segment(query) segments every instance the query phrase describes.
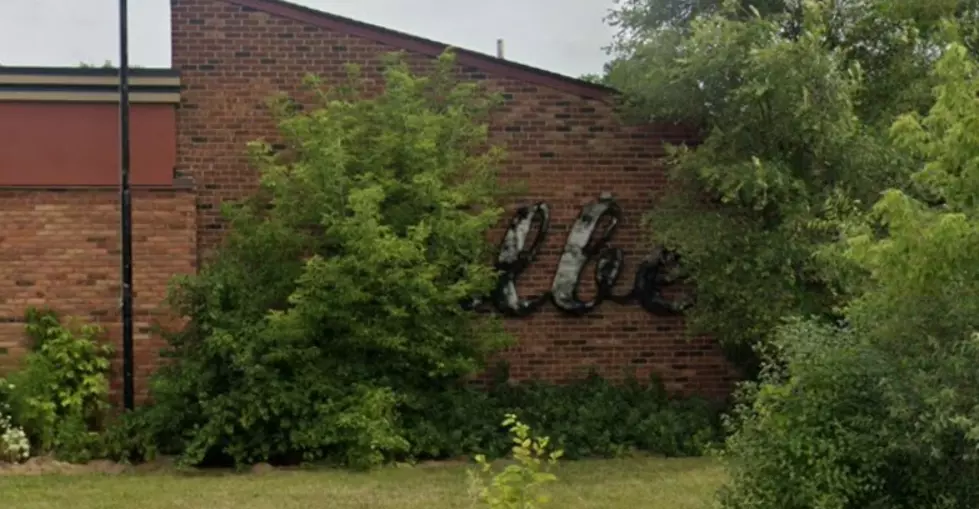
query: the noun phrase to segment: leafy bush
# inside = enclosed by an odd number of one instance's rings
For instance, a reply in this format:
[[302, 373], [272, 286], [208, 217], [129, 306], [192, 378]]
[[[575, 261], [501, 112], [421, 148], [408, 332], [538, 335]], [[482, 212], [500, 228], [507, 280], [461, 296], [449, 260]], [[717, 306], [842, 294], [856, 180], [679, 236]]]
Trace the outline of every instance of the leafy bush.
[[11, 422], [10, 417], [0, 408], [0, 462], [14, 463], [26, 460], [30, 457], [31, 451], [29, 441], [23, 429], [15, 426]]
[[489, 484], [482, 477], [493, 475], [493, 467], [485, 456], [480, 455], [475, 458], [480, 467], [479, 473], [470, 471], [470, 478], [478, 499], [492, 509], [535, 509], [543, 506], [550, 502], [550, 496], [541, 492], [542, 487], [557, 480], [556, 476], [546, 470], [555, 464], [562, 455], [560, 450], [553, 451], [550, 447], [550, 439], [545, 436], [536, 438], [532, 436], [530, 427], [518, 420], [516, 415], [509, 413], [501, 424], [505, 427], [509, 427], [514, 463], [506, 466], [493, 476]]
[[383, 90], [375, 96], [365, 95], [355, 72], [350, 85], [323, 92], [315, 79], [309, 81], [318, 100], [316, 107], [302, 112], [287, 100], [276, 102], [284, 148], [275, 154], [269, 144], [257, 143], [251, 147], [261, 174], [261, 192], [253, 199], [227, 209], [231, 227], [226, 241], [197, 275], [178, 280], [171, 298], [177, 310], [191, 318], [191, 326], [169, 337], [171, 362], [158, 372], [151, 392], [162, 420], [148, 415], [162, 444], [180, 451], [184, 463], [329, 460], [348, 465], [369, 465], [402, 453], [408, 447], [398, 423], [398, 408], [418, 393], [436, 390], [482, 368], [487, 355], [508, 342], [497, 318], [468, 312], [459, 304], [472, 296], [488, 294], [497, 280], [486, 232], [500, 219], [499, 190], [494, 170], [501, 154], [487, 145], [488, 131], [485, 120], [494, 102], [474, 85], [456, 83], [452, 78], [454, 60], [448, 53], [428, 76], [415, 76], [405, 64], [394, 59], [383, 73]]
[[936, 103], [927, 116], [907, 115], [894, 125], [897, 145], [920, 163], [913, 179], [913, 194], [891, 189], [875, 205], [872, 216], [849, 231], [844, 256], [860, 270], [856, 286], [863, 292], [845, 308], [845, 324], [833, 327], [799, 321], [786, 327], [759, 384], [747, 386], [733, 423], [735, 431], [727, 442], [733, 480], [722, 496], [727, 509], [876, 508], [964, 509], [979, 506], [979, 407], [977, 403], [979, 352], [979, 207], [977, 201], [979, 153], [975, 127], [979, 122], [979, 67], [960, 44], [949, 45], [936, 67]]
[[616, 385], [594, 375], [583, 380], [566, 385], [532, 382], [515, 385], [503, 383], [484, 389], [462, 386], [433, 395], [415, 409], [402, 411], [408, 438], [414, 457], [456, 457], [477, 453], [492, 457], [506, 455], [510, 446], [506, 431], [497, 425], [492, 416], [509, 413], [519, 414], [533, 428], [548, 435], [568, 459], [617, 456], [638, 450], [671, 456], [701, 455], [707, 445], [719, 439], [719, 406], [697, 398], [681, 399], [668, 398], [659, 383], [641, 384], [634, 380], [626, 385]]
[[[593, 375], [585, 379], [566, 385], [532, 382], [518, 384], [494, 383], [487, 387], [459, 383], [424, 395], [415, 394], [399, 406], [395, 422], [406, 447], [390, 454], [390, 458], [402, 460], [444, 459], [480, 455], [492, 459], [507, 456], [512, 445], [507, 429], [499, 425], [496, 416], [509, 413], [524, 415], [533, 428], [551, 437], [554, 445], [562, 449], [564, 457], [572, 460], [595, 457], [613, 457], [641, 452], [673, 456], [699, 456], [721, 440], [721, 413], [723, 405], [696, 398], [670, 398], [658, 383], [642, 384], [635, 380], [621, 386]], [[109, 458], [137, 462], [151, 459], [158, 454], [183, 454], [182, 444], [172, 439], [167, 405], [150, 405], [124, 415], [109, 427], [104, 437]]]
[[890, 372], [890, 368], [879, 355], [857, 342], [850, 331], [816, 323], [799, 321], [783, 328], [774, 343], [778, 355], [769, 356], [758, 382], [745, 384], [728, 424], [732, 433], [722, 454], [730, 461], [731, 484], [722, 494], [723, 505], [729, 509], [828, 507], [876, 507], [869, 504], [879, 486], [877, 473], [890, 460], [884, 452], [890, 438], [883, 428], [889, 414], [879, 381]]
[[11, 463], [25, 460], [30, 457], [30, 444], [26, 434], [23, 429], [15, 425], [12, 419], [10, 402], [11, 394], [15, 387], [0, 377], [0, 463], [5, 462]]
[[98, 439], [97, 431], [101, 428], [108, 405], [108, 379], [112, 347], [103, 342], [103, 329], [93, 325], [63, 325], [55, 313], [49, 310], [42, 311], [32, 308], [26, 312], [26, 330], [31, 343], [22, 367], [7, 378], [14, 388], [8, 390], [13, 422], [21, 426], [38, 450], [64, 455], [67, 460], [84, 461], [96, 454]]
[[162, 449], [174, 453], [178, 452], [172, 444], [158, 442], [163, 437], [162, 430], [167, 429], [165, 417], [159, 413], [159, 407], [151, 405], [145, 405], [128, 412], [123, 413], [108, 422], [101, 436], [102, 453], [105, 458], [125, 463], [151, 461], [159, 455]]
[[14, 390], [17, 388], [5, 378], [0, 377], [0, 407], [10, 415], [12, 411], [12, 406], [14, 399]]
[[871, 343], [850, 329], [800, 321], [785, 328], [779, 338], [780, 353], [770, 361], [758, 384], [746, 384], [729, 426], [732, 432], [722, 455], [728, 460], [731, 481], [720, 495], [726, 509], [879, 508], [969, 508], [979, 503], [974, 481], [979, 473], [979, 459], [975, 452], [977, 443], [975, 405], [970, 393], [979, 376], [965, 371], [979, 362], [979, 339], [966, 340], [954, 351], [923, 356], [921, 360], [909, 360]]

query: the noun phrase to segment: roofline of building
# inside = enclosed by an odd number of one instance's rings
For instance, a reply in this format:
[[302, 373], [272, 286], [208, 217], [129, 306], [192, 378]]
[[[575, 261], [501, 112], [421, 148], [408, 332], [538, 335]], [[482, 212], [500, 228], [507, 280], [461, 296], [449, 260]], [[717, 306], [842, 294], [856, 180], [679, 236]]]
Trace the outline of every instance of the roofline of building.
[[[20, 102], [24, 101], [41, 102], [119, 102], [119, 73], [117, 69], [109, 68], [57, 67], [6, 67], [0, 67], [0, 102]], [[131, 91], [130, 100], [135, 103], [165, 103], [176, 104], [180, 102], [180, 74], [178, 70], [157, 68], [149, 69], [137, 68], [130, 71], [129, 81]]]
[[[118, 77], [119, 71], [118, 67], [46, 66], [0, 66], [0, 76], [22, 74], [42, 76], [44, 75], [73, 76]], [[129, 73], [131, 77], [142, 77], [163, 79], [180, 77], [180, 71], [172, 68], [157, 68], [131, 67]]]
[[233, 4], [337, 32], [349, 34], [415, 53], [436, 57], [449, 48], [453, 49], [461, 65], [472, 67], [496, 76], [509, 78], [559, 90], [586, 98], [606, 99], [618, 92], [613, 88], [499, 58], [483, 53], [451, 46], [447, 44], [372, 24], [298, 5], [282, 0], [224, 0]]

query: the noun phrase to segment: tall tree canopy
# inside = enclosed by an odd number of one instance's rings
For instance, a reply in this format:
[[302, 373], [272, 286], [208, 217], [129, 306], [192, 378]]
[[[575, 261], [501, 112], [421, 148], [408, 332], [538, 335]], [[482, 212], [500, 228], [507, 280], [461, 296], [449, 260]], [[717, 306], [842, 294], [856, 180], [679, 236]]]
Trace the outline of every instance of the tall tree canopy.
[[892, 144], [886, 132], [897, 117], [907, 112], [927, 112], [933, 102], [934, 75], [930, 72], [949, 40], [943, 19], [959, 20], [965, 49], [975, 52], [978, 0], [623, 0], [609, 20], [620, 29], [605, 80], [622, 91], [624, 112], [634, 119], [683, 122], [701, 128], [702, 139], [696, 147], [675, 150], [671, 163], [673, 187], [648, 216], [652, 237], [680, 253], [699, 298], [689, 317], [695, 331], [713, 333], [726, 345], [744, 347], [764, 341], [787, 315], [836, 316], [846, 291], [840, 266], [819, 255], [823, 247], [839, 239], [845, 219], [865, 212], [886, 188], [914, 190], [908, 178], [916, 162]]
[[845, 509], [967, 509], [979, 505], [975, 479], [979, 474], [979, 410], [977, 402], [979, 347], [979, 171], [979, 67], [963, 44], [948, 45], [933, 74], [940, 83], [934, 90], [935, 104], [926, 115], [901, 115], [891, 128], [895, 147], [916, 162], [911, 178], [915, 194], [893, 189], [884, 192], [870, 213], [847, 229], [842, 256], [861, 268], [862, 292], [845, 306], [845, 326], [831, 326], [813, 321], [796, 321], [780, 329], [758, 384], [744, 383], [725, 448], [730, 476], [721, 498], [723, 509], [798, 509], [815, 507]]

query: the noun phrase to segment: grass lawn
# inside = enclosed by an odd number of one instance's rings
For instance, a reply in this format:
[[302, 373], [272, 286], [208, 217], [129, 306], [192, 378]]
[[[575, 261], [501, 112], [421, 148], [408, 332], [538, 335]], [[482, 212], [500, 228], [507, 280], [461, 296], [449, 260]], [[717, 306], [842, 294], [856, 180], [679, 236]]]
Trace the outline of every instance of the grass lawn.
[[[391, 467], [368, 473], [354, 473], [339, 471], [275, 471], [262, 474], [232, 475], [190, 475], [166, 474], [0, 476], [0, 507], [14, 509], [159, 509], [192, 508], [215, 509], [457, 509], [473, 507], [468, 491], [467, 466], [430, 466], [426, 467]], [[660, 509], [702, 509], [710, 506], [714, 491], [723, 480], [722, 469], [708, 459], [643, 459], [571, 462], [563, 464], [556, 473], [562, 480], [550, 486], [555, 498], [551, 506], [557, 509]]]

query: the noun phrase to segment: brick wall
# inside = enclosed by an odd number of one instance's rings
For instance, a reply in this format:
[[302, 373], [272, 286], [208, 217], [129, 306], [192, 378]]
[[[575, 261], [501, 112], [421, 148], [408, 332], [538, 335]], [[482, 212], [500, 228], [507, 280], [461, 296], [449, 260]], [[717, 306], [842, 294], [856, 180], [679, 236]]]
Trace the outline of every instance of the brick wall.
[[[0, 313], [0, 352], [0, 371], [19, 360], [25, 348], [23, 315], [28, 306], [50, 306], [61, 314], [92, 320], [105, 326], [121, 352], [120, 311], [119, 196], [113, 188], [68, 190], [42, 189], [0, 189]], [[195, 198], [189, 189], [137, 190], [133, 192], [134, 334], [137, 393], [145, 391], [145, 378], [158, 362], [158, 352], [164, 343], [149, 333], [152, 321], [168, 318], [160, 305], [165, 296], [168, 282], [176, 274], [193, 272], [196, 261]], [[119, 389], [120, 379], [117, 375], [113, 380], [114, 389]], [[116, 373], [122, 372], [117, 362]]]
[[[177, 174], [194, 179], [197, 195], [198, 242], [204, 253], [220, 239], [223, 225], [219, 217], [219, 205], [222, 200], [239, 198], [256, 189], [256, 174], [244, 155], [246, 142], [276, 134], [264, 101], [275, 91], [296, 92], [304, 75], [314, 72], [328, 81], [343, 77], [346, 63], [357, 63], [375, 77], [381, 55], [401, 49], [363, 36], [363, 26], [335, 30], [227, 0], [172, 0], [173, 65], [181, 71], [184, 88], [178, 115]], [[601, 94], [575, 94], [566, 87], [542, 85], [540, 80], [518, 79], [506, 72], [486, 72], [487, 66], [469, 65], [459, 67], [466, 78], [483, 81], [490, 89], [505, 93], [506, 103], [492, 123], [493, 140], [506, 146], [510, 155], [502, 177], [525, 184], [528, 194], [512, 207], [545, 200], [552, 209], [551, 232], [536, 263], [520, 278], [520, 293], [527, 295], [548, 289], [566, 236], [582, 205], [597, 199], [601, 192], [613, 192], [625, 213], [613, 243], [626, 251], [626, 265], [618, 291], [627, 292], [638, 261], [645, 253], [639, 222], [666, 180], [663, 168], [657, 162], [665, 142], [683, 139], [685, 133], [668, 126], [625, 127], [617, 122]], [[586, 317], [560, 315], [550, 304], [530, 317], [509, 320], [509, 326], [521, 343], [505, 354], [515, 379], [538, 377], [559, 381], [573, 379], [593, 367], [612, 379], [622, 377], [626, 369], [635, 369], [641, 377], [656, 372], [671, 389], [717, 396], [726, 394], [735, 375], [711, 340], [684, 338], [682, 319], [654, 317], [636, 305], [620, 305], [608, 302]], [[412, 62], [425, 62], [429, 56], [412, 55]], [[583, 279], [592, 279], [589, 267]], [[591, 289], [581, 289], [586, 299]]]

